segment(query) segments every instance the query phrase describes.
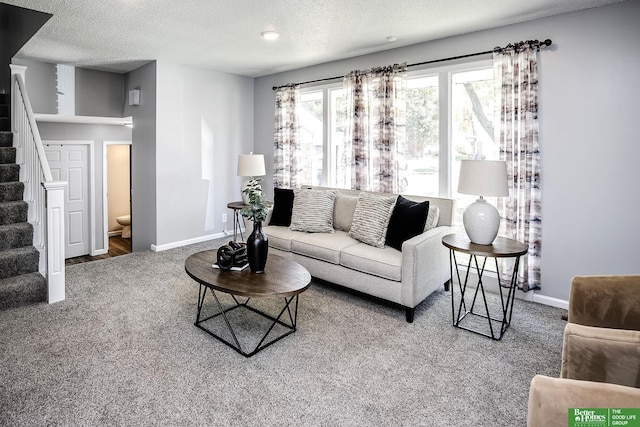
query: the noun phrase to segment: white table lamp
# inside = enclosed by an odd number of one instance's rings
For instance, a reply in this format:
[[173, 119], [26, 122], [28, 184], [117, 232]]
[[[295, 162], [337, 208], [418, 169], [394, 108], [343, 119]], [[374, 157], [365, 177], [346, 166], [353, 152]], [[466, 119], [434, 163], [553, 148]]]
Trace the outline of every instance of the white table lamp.
[[500, 223], [500, 217], [496, 208], [485, 201], [484, 197], [504, 197], [509, 196], [507, 165], [505, 161], [475, 160], [461, 160], [458, 188], [458, 193], [480, 196], [477, 200], [466, 209], [463, 215], [463, 221], [466, 233], [473, 244], [488, 245], [492, 243], [497, 235]]
[[247, 186], [250, 179], [254, 177], [267, 175], [266, 174], [264, 159], [264, 155], [250, 153], [248, 154], [240, 154], [238, 158], [237, 169], [237, 176], [245, 177], [246, 178], [243, 182], [241, 190], [242, 199], [245, 204], [249, 204], [248, 196], [243, 192]]

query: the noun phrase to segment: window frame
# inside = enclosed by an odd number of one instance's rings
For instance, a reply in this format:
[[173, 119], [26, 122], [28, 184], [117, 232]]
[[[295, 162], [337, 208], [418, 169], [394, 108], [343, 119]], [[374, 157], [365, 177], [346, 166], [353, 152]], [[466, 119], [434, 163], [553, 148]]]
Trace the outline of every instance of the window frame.
[[[439, 114], [438, 130], [439, 134], [438, 193], [435, 197], [452, 198], [455, 192], [452, 186], [453, 181], [452, 176], [453, 144], [452, 75], [458, 73], [494, 68], [492, 59], [480, 59], [433, 67], [424, 66], [407, 72], [407, 79], [413, 79], [437, 76], [438, 80]], [[332, 91], [342, 89], [342, 82], [338, 81], [304, 87], [300, 89], [301, 95], [305, 93], [322, 92], [323, 108], [323, 162], [322, 185], [329, 186], [335, 182], [336, 159], [332, 149], [333, 145], [331, 139], [334, 110], [333, 106]]]

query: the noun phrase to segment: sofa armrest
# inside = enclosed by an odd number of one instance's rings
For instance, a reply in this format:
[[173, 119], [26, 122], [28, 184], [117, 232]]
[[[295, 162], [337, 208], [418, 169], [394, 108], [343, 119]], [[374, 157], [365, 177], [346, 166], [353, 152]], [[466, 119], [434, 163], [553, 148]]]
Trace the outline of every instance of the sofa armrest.
[[576, 276], [572, 279], [570, 292], [568, 322], [584, 325], [619, 329], [640, 330], [640, 275], [619, 275], [617, 276]]
[[634, 331], [586, 326], [568, 323], [565, 327], [563, 341], [561, 377], [565, 378], [610, 383], [636, 387], [640, 387], [640, 331]]
[[442, 244], [442, 237], [453, 232], [453, 228], [449, 226], [438, 226], [404, 242], [402, 246], [402, 285], [401, 296], [402, 304], [406, 307], [414, 307], [422, 301], [450, 278], [448, 251]]
[[566, 427], [568, 422], [569, 408], [637, 408], [640, 401], [640, 389], [613, 384], [557, 378], [536, 375], [531, 382], [528, 404], [527, 427]]

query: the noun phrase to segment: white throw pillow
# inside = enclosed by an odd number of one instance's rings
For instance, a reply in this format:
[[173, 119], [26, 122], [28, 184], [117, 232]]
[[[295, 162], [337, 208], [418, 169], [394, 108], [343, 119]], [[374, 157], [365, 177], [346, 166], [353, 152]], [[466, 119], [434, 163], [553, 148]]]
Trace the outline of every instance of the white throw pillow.
[[425, 225], [425, 231], [435, 228], [437, 226], [439, 219], [439, 208], [435, 206], [431, 205], [429, 207], [427, 219]]
[[334, 202], [338, 191], [330, 190], [298, 189], [294, 189], [294, 196], [291, 221], [289, 229], [293, 231], [300, 231], [314, 233], [333, 233], [333, 216]]
[[389, 222], [398, 196], [385, 196], [363, 192], [361, 192], [358, 198], [351, 228], [348, 234], [355, 239], [367, 244], [380, 248], [384, 247]]

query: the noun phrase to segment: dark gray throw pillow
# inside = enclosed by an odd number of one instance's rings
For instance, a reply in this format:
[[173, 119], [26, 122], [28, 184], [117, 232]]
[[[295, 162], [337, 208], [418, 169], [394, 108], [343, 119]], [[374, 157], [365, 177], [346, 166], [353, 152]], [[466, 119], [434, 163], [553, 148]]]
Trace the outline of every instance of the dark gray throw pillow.
[[294, 193], [292, 189], [274, 188], [274, 206], [269, 225], [284, 226], [288, 227], [291, 222], [292, 213], [294, 198]]
[[424, 231], [429, 209], [429, 201], [425, 201], [420, 203], [398, 196], [393, 212], [390, 219], [386, 237], [386, 245], [401, 251], [403, 242], [422, 233]]

